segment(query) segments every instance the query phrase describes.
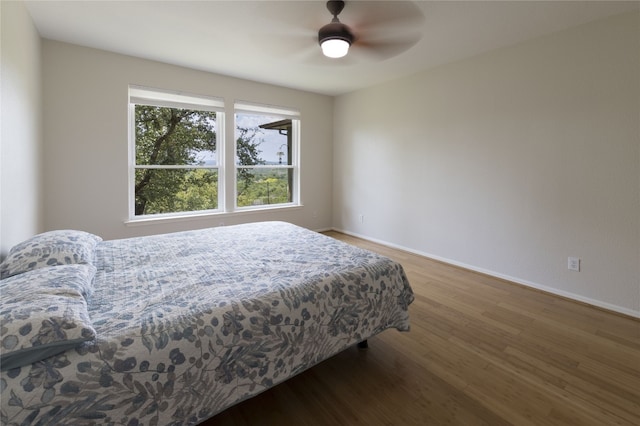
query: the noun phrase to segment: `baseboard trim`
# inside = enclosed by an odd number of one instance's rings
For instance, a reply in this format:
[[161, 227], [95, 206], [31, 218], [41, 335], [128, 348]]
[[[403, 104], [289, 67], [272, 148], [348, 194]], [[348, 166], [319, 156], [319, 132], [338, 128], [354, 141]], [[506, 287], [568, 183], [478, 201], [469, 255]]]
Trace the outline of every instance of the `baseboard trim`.
[[[335, 229], [331, 227], [328, 227], [326, 228], [315, 229], [312, 231], [320, 233], [331, 231], [332, 231]], [[340, 232], [342, 231], [337, 231]]]
[[593, 306], [597, 308], [635, 318], [640, 319], [640, 311], [629, 309], [576, 294], [504, 274], [471, 265], [461, 262], [391, 243], [349, 231], [333, 227], [332, 230], [338, 232], [368, 241], [421, 256], [458, 267], [501, 279], [568, 299]]

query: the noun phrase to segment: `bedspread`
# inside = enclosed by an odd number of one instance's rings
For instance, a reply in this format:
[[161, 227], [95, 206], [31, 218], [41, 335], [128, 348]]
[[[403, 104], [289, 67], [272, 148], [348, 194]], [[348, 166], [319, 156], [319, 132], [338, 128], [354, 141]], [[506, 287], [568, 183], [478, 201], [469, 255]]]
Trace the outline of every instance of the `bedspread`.
[[97, 337], [71, 350], [30, 365], [1, 372], [2, 419], [4, 424], [197, 424], [234, 404], [259, 393], [341, 351], [388, 328], [409, 330], [408, 306], [414, 297], [401, 265], [385, 257], [284, 222], [265, 222], [100, 242], [95, 249], [93, 264], [96, 268], [91, 296], [87, 296], [87, 310]]

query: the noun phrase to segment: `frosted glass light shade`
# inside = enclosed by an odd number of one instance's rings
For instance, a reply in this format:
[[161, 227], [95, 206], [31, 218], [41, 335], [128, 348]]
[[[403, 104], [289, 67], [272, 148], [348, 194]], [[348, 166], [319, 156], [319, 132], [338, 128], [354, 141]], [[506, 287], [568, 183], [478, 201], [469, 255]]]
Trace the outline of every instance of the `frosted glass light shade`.
[[350, 45], [346, 40], [340, 39], [326, 39], [321, 44], [322, 51], [325, 56], [332, 58], [337, 58], [344, 57], [348, 52]]

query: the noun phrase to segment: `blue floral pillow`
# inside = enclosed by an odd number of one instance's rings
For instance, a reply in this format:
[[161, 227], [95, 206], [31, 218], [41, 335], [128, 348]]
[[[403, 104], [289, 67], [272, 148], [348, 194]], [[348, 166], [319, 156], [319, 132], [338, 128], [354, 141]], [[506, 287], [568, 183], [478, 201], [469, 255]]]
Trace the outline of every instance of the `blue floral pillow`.
[[7, 257], [0, 265], [0, 280], [15, 275], [43, 267], [70, 264], [91, 264], [95, 247], [103, 238], [87, 232], [75, 230], [57, 230], [39, 234], [13, 247], [9, 252]]
[[86, 341], [95, 339], [96, 334], [88, 314], [86, 298], [82, 295], [90, 288], [96, 269], [93, 265], [77, 264], [38, 269], [12, 276], [0, 282], [0, 290], [2, 294], [2, 303], [0, 307], [0, 369], [3, 371], [24, 366], [71, 349]]

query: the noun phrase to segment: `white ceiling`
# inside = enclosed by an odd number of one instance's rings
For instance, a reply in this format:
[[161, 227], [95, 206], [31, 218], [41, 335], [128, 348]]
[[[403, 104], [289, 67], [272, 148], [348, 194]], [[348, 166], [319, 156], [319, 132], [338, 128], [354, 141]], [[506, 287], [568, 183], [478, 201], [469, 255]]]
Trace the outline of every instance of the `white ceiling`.
[[237, 77], [330, 95], [336, 95], [407, 75], [436, 66], [608, 16], [639, 8], [639, 1], [368, 1], [347, 1], [339, 20], [351, 27], [359, 39], [344, 59], [330, 59], [322, 56], [317, 41], [317, 30], [332, 19], [322, 1], [67, 1], [24, 1], [41, 37]]

